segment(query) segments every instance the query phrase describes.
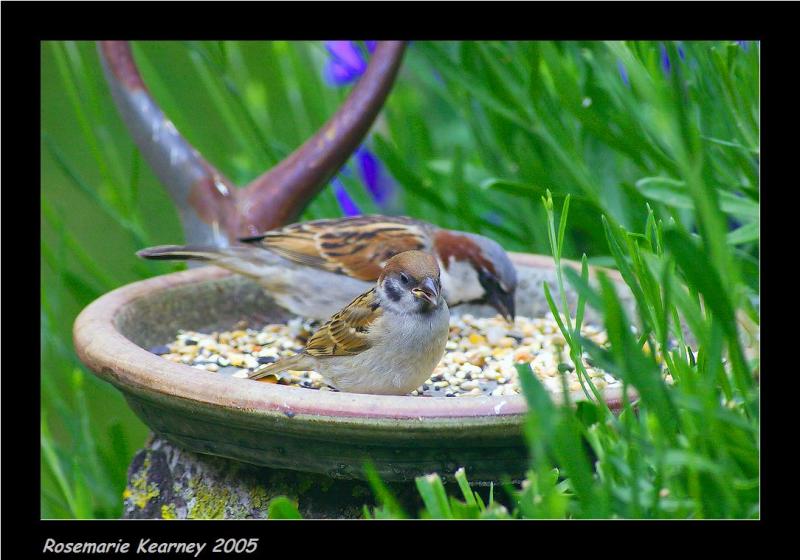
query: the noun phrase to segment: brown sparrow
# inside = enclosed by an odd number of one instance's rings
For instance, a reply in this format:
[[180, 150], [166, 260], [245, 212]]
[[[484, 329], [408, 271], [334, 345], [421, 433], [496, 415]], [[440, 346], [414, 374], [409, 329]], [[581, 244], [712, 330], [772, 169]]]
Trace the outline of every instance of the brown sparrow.
[[256, 379], [290, 370], [318, 372], [334, 387], [342, 391], [363, 393], [404, 395], [417, 388], [429, 377], [444, 354], [449, 328], [449, 309], [441, 294], [439, 268], [436, 259], [427, 252], [407, 251], [390, 258], [382, 270], [376, 286], [359, 296], [311, 335], [303, 352], [263, 367], [250, 374], [249, 378]]
[[444, 298], [450, 306], [465, 302], [488, 303], [509, 320], [514, 320], [514, 296], [517, 282], [516, 271], [508, 256], [499, 244], [478, 234], [442, 229], [428, 223], [409, 218], [371, 215], [335, 219], [328, 219], [294, 224], [253, 237], [239, 239], [243, 244], [226, 247], [158, 246], [141, 250], [136, 255], [149, 259], [180, 260], [203, 260], [255, 279], [266, 289], [279, 305], [300, 316], [322, 320], [326, 319], [348, 302], [369, 288], [378, 278], [386, 262], [394, 255], [409, 250], [420, 250], [432, 253], [438, 261]]

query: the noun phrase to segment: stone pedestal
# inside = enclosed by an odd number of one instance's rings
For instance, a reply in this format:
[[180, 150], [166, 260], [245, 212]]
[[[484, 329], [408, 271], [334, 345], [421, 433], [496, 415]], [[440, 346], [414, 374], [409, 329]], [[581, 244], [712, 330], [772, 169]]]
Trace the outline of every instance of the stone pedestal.
[[[362, 518], [364, 504], [375, 506], [372, 490], [365, 481], [335, 480], [323, 475], [260, 467], [223, 458], [186, 451], [158, 436], [151, 436], [144, 448], [136, 454], [129, 469], [128, 482], [124, 495], [124, 519], [240, 519], [267, 518], [268, 503], [276, 496], [285, 496], [296, 503], [302, 516], [307, 519], [348, 518]], [[409, 513], [415, 513], [421, 509], [422, 505], [413, 483], [394, 484], [390, 487]]]

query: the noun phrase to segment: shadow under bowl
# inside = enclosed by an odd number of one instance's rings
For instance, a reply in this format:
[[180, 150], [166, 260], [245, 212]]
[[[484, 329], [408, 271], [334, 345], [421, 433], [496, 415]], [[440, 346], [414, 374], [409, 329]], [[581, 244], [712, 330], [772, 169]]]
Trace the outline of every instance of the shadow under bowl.
[[[74, 325], [74, 344], [82, 363], [122, 392], [132, 409], [153, 431], [190, 450], [265, 466], [326, 474], [335, 478], [364, 478], [363, 463], [370, 460], [383, 480], [401, 481], [436, 471], [446, 479], [463, 466], [471, 482], [486, 483], [508, 475], [513, 481], [522, 477], [530, 461], [522, 430], [526, 404], [523, 395], [463, 397], [390, 396], [318, 391], [223, 376], [169, 361], [147, 351], [152, 346], [172, 341], [180, 328], [200, 331], [227, 330], [243, 319], [252, 327], [291, 318], [254, 282], [215, 267], [203, 267], [128, 284], [101, 297], [82, 310]], [[511, 254], [519, 275], [516, 306], [519, 315], [542, 317], [549, 311], [541, 289], [542, 281], [549, 282], [554, 297], [559, 297], [552, 258], [526, 254]], [[482, 306], [456, 306], [451, 311], [491, 317], [495, 310]], [[604, 396], [613, 411], [621, 407], [621, 391], [609, 389]], [[630, 304], [630, 295], [616, 272], [608, 271], [609, 277], [621, 285], [620, 294]], [[587, 307], [586, 323], [595, 320]], [[568, 300], [574, 305], [575, 293], [568, 293]]]

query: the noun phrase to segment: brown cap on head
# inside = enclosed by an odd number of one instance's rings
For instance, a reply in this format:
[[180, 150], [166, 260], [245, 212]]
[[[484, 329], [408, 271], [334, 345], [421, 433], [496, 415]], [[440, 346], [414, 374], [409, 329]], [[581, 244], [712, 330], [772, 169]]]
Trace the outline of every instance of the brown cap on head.
[[493, 262], [487, 258], [479, 244], [474, 241], [472, 237], [464, 233], [445, 230], [441, 230], [436, 233], [434, 242], [436, 250], [441, 257], [444, 267], [448, 270], [451, 258], [457, 261], [466, 261], [472, 264], [476, 269], [484, 268], [495, 274], [495, 267]]
[[415, 280], [420, 281], [425, 278], [438, 278], [440, 273], [438, 264], [436, 258], [430, 254], [422, 251], [413, 250], [397, 254], [386, 262], [381, 275], [381, 279], [388, 274], [392, 272], [403, 272], [413, 277]]

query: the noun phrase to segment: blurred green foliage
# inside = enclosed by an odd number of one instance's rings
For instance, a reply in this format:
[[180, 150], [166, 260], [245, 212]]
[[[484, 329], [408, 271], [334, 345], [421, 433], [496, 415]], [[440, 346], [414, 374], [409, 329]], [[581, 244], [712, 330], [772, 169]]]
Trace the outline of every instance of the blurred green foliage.
[[[512, 492], [519, 506], [512, 513], [476, 500], [459, 479], [462, 501], [447, 497], [436, 476], [417, 481], [429, 517], [487, 517], [510, 515], [530, 517], [750, 517], [758, 515], [757, 390], [751, 382], [759, 364], [743, 356], [735, 315], [738, 311], [758, 323], [759, 141], [759, 45], [731, 42], [638, 42], [415, 42], [410, 46], [396, 84], [368, 142], [399, 184], [401, 212], [445, 226], [490, 235], [510, 250], [546, 253], [618, 267], [636, 296], [641, 331], [633, 338], [610, 285], [591, 288], [566, 269], [566, 279], [581, 290], [583, 301], [604, 313], [612, 350], [593, 348], [580, 339], [571, 320], [564, 325], [565, 338], [609, 367], [643, 395], [638, 417], [628, 409], [616, 420], [602, 405], [584, 404], [574, 410], [548, 407], [541, 389], [524, 387], [542, 412], [528, 420], [535, 460], [526, 486]], [[93, 43], [55, 42], [42, 44], [42, 310], [42, 517], [119, 517], [127, 465], [148, 432], [115, 390], [84, 370], [71, 347], [71, 325], [80, 309], [104, 292], [135, 280], [179, 269], [182, 265], [136, 260], [133, 252], [145, 246], [183, 241], [176, 210], [130, 139], [112, 103]], [[327, 56], [322, 43], [252, 42], [134, 42], [134, 53], [150, 91], [186, 138], [236, 184], [243, 185], [288, 154], [329, 117], [347, 93], [324, 84], [321, 70]], [[304, 213], [303, 219], [341, 215], [330, 188], [325, 188]], [[666, 387], [643, 344], [661, 350], [676, 383]], [[342, 180], [365, 213], [378, 208], [353, 176]], [[373, 480], [381, 506], [369, 516], [405, 516]], [[699, 346], [688, 350], [676, 327], [679, 316], [685, 318]], [[553, 213], [569, 196], [569, 222], [556, 231]], [[598, 460], [596, 472], [580, 441], [588, 441]], [[275, 504], [275, 515], [294, 515], [291, 503]], [[550, 207], [540, 200], [551, 190]]]

